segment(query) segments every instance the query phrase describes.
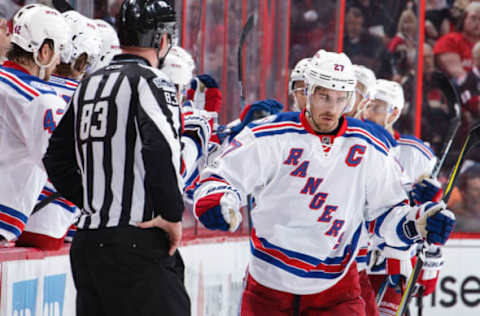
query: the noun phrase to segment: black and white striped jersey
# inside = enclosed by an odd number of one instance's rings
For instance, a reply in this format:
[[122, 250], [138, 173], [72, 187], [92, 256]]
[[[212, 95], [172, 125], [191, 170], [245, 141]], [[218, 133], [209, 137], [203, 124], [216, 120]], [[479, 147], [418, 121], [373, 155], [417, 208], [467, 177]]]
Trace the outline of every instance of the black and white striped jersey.
[[183, 185], [180, 174], [181, 160], [181, 145], [180, 141], [181, 125], [180, 109], [176, 96], [175, 88], [166, 75], [160, 71], [151, 67], [145, 59], [132, 55], [117, 55], [110, 65], [93, 73], [82, 81], [76, 91], [65, 115], [52, 136], [44, 161], [45, 166], [52, 182], [61, 194], [82, 208], [83, 212], [77, 224], [80, 229], [92, 229], [130, 225], [147, 220], [159, 215], [170, 221], [181, 221], [183, 209], [182, 191]]

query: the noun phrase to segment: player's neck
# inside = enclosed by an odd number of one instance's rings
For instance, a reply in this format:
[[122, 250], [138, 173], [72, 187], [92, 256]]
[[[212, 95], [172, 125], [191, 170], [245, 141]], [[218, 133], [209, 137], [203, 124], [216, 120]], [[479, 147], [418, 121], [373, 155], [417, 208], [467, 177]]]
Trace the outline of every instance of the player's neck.
[[157, 68], [159, 62], [158, 57], [158, 53], [157, 49], [153, 48], [134, 47], [132, 46], [123, 46], [121, 47], [123, 55], [124, 54], [130, 54], [139, 56], [144, 58], [149, 62], [152, 67]]

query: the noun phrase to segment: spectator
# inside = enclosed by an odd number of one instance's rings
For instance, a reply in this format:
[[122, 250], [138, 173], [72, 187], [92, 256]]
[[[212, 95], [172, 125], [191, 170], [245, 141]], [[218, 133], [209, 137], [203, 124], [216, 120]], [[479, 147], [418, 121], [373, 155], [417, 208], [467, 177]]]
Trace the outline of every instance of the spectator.
[[452, 78], [460, 79], [466, 76], [467, 72], [471, 70], [473, 64], [472, 59], [472, 49], [475, 44], [480, 38], [480, 3], [472, 2], [466, 7], [463, 22], [458, 32], [452, 32], [441, 37], [435, 45], [434, 50], [436, 60], [440, 68], [446, 72]]
[[394, 64], [394, 77], [395, 81], [400, 82], [402, 81], [402, 77], [409, 73], [410, 70], [414, 67], [416, 56], [416, 41], [417, 19], [413, 11], [409, 9], [403, 11], [398, 22], [397, 33], [388, 44], [388, 49], [393, 56]]
[[[365, 19], [365, 26], [369, 33], [387, 39], [394, 35], [396, 24], [398, 17], [395, 13], [401, 10], [398, 6], [403, 6], [403, 1], [391, 1], [392, 3], [385, 4], [389, 1], [360, 0], [351, 0], [347, 2], [347, 7], [357, 7], [361, 12]], [[386, 6], [391, 6], [392, 11], [387, 10]]]
[[458, 214], [456, 226], [456, 230], [459, 231], [471, 232], [480, 231], [480, 163], [475, 163], [466, 169], [461, 175], [459, 181], [459, 187], [462, 198], [460, 203], [454, 206], [453, 211]]
[[478, 120], [480, 116], [480, 85], [479, 87], [480, 79], [480, 42], [475, 44], [472, 52], [474, 64], [474, 66], [464, 79], [460, 83], [460, 90], [462, 102], [463, 110], [463, 123], [470, 127], [474, 121]]
[[355, 7], [353, 7], [348, 10], [346, 17], [344, 44], [344, 52], [349, 56], [353, 63], [366, 66], [374, 71], [379, 78], [391, 78], [392, 72], [389, 60], [389, 54], [381, 39], [368, 33], [365, 28], [365, 19], [361, 10]]

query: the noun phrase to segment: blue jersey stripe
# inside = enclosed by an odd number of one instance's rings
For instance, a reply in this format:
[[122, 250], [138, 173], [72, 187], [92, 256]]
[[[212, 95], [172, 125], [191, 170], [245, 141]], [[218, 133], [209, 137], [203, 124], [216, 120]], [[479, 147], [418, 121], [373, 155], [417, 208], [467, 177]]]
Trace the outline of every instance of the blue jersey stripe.
[[0, 212], [6, 213], [7, 214], [20, 220], [24, 223], [26, 223], [28, 219], [28, 217], [24, 214], [14, 209], [1, 204], [0, 205]]
[[23, 91], [20, 87], [9, 80], [7, 78], [0, 76], [0, 81], [5, 83], [11, 87], [15, 90], [21, 95], [27, 99], [28, 101], [32, 101], [33, 99], [33, 97], [29, 94]]

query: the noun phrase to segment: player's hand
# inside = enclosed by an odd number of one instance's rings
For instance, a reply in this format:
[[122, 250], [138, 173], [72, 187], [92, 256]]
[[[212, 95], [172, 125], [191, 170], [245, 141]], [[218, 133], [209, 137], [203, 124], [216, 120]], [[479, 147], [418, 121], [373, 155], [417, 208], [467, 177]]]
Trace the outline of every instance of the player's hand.
[[209, 229], [216, 230], [216, 229], [220, 230], [233, 232], [237, 230], [242, 220], [242, 216], [239, 210], [240, 208], [240, 199], [234, 192], [227, 192], [211, 194], [201, 198], [195, 203], [194, 210], [196, 216], [205, 227]]
[[180, 245], [182, 234], [182, 226], [181, 221], [177, 222], [171, 222], [164, 219], [159, 215], [151, 220], [141, 223], [137, 223], [137, 226], [141, 228], [153, 228], [155, 227], [160, 228], [167, 232], [170, 240], [170, 244], [169, 255], [172, 256]]
[[423, 249], [423, 250], [419, 255], [424, 263], [418, 279], [417, 284], [424, 289], [422, 294], [425, 296], [431, 294], [435, 290], [436, 284], [438, 280], [439, 273], [444, 263], [443, 255], [440, 247], [433, 245], [429, 245]]
[[407, 214], [406, 219], [403, 225], [403, 233], [405, 238], [410, 241], [410, 243], [420, 242], [424, 240], [431, 244], [445, 244], [454, 228], [455, 224], [455, 216], [451, 211], [446, 208], [445, 203], [442, 201], [437, 203], [433, 202], [428, 202], [418, 206], [412, 207], [411, 211]]
[[413, 189], [411, 192], [411, 197], [413, 201], [416, 205], [422, 204], [430, 201], [435, 202], [440, 202], [443, 192], [441, 185], [436, 179], [428, 178], [414, 184]]

